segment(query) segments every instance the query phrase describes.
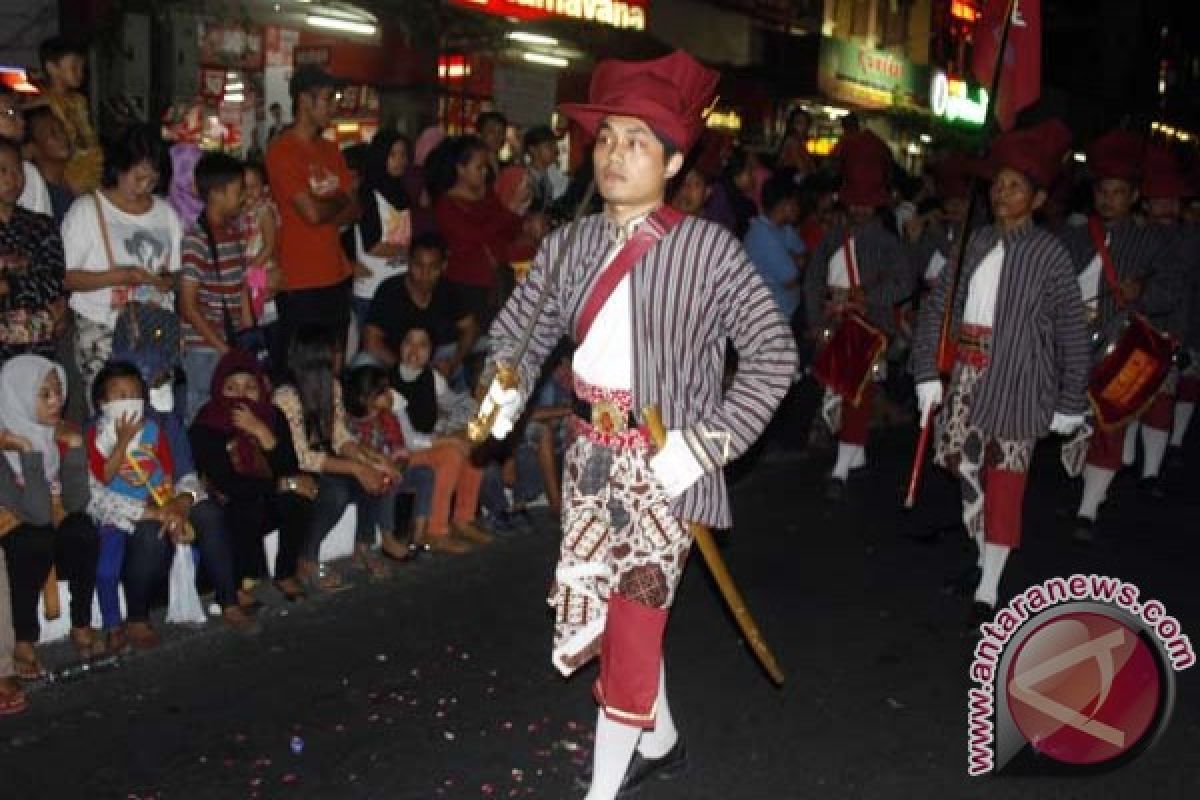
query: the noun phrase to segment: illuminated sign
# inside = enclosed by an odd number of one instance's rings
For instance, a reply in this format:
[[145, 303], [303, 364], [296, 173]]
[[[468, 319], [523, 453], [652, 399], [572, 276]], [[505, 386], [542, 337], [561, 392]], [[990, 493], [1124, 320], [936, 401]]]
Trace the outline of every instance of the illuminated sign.
[[970, 0], [952, 0], [950, 10], [951, 16], [957, 19], [974, 22], [979, 18], [980, 13], [975, 3]]
[[960, 121], [975, 126], [982, 126], [986, 119], [988, 107], [988, 91], [980, 87], [971, 90], [965, 81], [948, 77], [943, 71], [936, 71], [933, 76], [930, 89], [930, 106], [934, 115], [943, 118], [949, 122]]
[[720, 130], [735, 131], [740, 131], [742, 126], [742, 121], [740, 116], [736, 110], [729, 110], [727, 111], [713, 111], [708, 114], [706, 118], [706, 123], [707, 127]]
[[929, 85], [927, 67], [915, 64], [903, 57], [886, 52], [864, 47], [852, 41], [831, 37], [822, 37], [818, 68], [818, 88], [828, 97], [854, 105], [871, 108], [904, 107], [923, 107], [923, 90]]
[[534, 20], [558, 17], [593, 22], [619, 28], [638, 30], [646, 30], [649, 0], [450, 0], [453, 4], [490, 14], [527, 20]]

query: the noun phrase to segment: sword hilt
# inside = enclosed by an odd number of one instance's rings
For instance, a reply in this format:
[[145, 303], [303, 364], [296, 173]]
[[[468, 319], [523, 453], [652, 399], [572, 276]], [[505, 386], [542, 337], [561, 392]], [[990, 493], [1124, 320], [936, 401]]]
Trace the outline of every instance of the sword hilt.
[[515, 367], [502, 363], [495, 365], [494, 377], [482, 386], [483, 396], [480, 400], [480, 405], [474, 417], [468, 422], [466, 431], [468, 440], [474, 444], [479, 444], [485, 441], [492, 431], [499, 409], [495, 404], [490, 401], [487, 395], [493, 382], [498, 382], [503, 389], [516, 389], [519, 385], [519, 374]]

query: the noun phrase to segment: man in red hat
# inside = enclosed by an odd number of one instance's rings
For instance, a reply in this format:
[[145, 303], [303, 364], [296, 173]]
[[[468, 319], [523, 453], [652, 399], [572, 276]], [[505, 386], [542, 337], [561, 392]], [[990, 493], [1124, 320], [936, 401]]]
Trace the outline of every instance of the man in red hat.
[[[490, 331], [494, 360], [520, 374], [517, 389], [506, 389], [500, 379], [491, 386], [480, 411], [496, 413], [492, 436], [506, 437], [537, 380], [543, 360], [565, 334], [575, 339], [573, 440], [564, 458], [562, 542], [550, 603], [555, 611], [554, 664], [567, 676], [598, 655], [601, 669], [593, 691], [600, 706], [589, 800], [609, 800], [654, 776], [667, 776], [684, 766], [686, 755], [667, 704], [662, 659], [662, 634], [692, 540], [683, 520], [728, 528], [732, 519], [722, 469], [756, 440], [791, 383], [797, 352], [787, 323], [738, 241], [720, 225], [681, 214], [663, 203], [666, 187], [703, 129], [702, 113], [711, 100], [718, 76], [681, 51], [650, 62], [603, 61], [593, 73], [588, 104], [566, 104], [562, 110], [595, 138], [592, 164], [605, 209], [547, 237], [529, 274], [507, 302]], [[652, 455], [642, 411], [657, 405], [668, 431], [664, 448]], [[727, 390], [721, 386], [726, 342], [731, 340], [740, 358], [735, 380]], [[527, 350], [519, 351], [524, 332], [531, 331]]]
[[1200, 273], [1200, 230], [1182, 223], [1182, 202], [1188, 193], [1188, 183], [1174, 153], [1165, 142], [1153, 142], [1146, 149], [1144, 171], [1141, 193], [1148, 223], [1160, 230], [1167, 242], [1168, 261], [1176, 270], [1175, 284], [1182, 300], [1175, 304], [1165, 326], [1188, 354], [1181, 365], [1174, 368], [1163, 388], [1140, 419], [1141, 440], [1143, 447], [1143, 479], [1154, 479], [1159, 476], [1166, 450], [1181, 447], [1200, 384], [1200, 365], [1189, 351], [1196, 349], [1196, 321], [1190, 318], [1198, 311], [1192, 305], [1192, 285]]
[[951, 281], [939, 280], [921, 309], [914, 345], [914, 369], [922, 428], [937, 409], [934, 462], [960, 477], [964, 525], [978, 546], [977, 583], [969, 622], [974, 628], [997, 604], [999, 583], [1008, 554], [1021, 543], [1023, 498], [1034, 441], [1050, 432], [1068, 435], [1083, 424], [1087, 403], [1085, 394], [1089, 362], [1083, 307], [1070, 258], [1056, 238], [1033, 223], [1033, 214], [1041, 205], [1070, 142], [1070, 133], [1061, 122], [1054, 121], [1000, 135], [993, 143], [988, 164], [992, 177], [989, 193], [994, 221], [970, 237], [953, 301], [950, 332], [955, 360], [945, 401], [937, 361], [941, 327]]
[[[1088, 164], [1093, 176], [1094, 213], [1086, 226], [1067, 229], [1061, 237], [1073, 259], [1094, 342], [1113, 344], [1127, 313], [1141, 312], [1153, 326], [1165, 329], [1176, 312], [1177, 270], [1162, 229], [1137, 222], [1132, 216], [1141, 180], [1146, 145], [1143, 137], [1125, 130], [1115, 130], [1095, 140], [1088, 150]], [[1081, 542], [1092, 541], [1099, 508], [1117, 471], [1124, 465], [1132, 464], [1136, 454], [1136, 430], [1127, 426], [1106, 429], [1097, 424], [1089, 441], [1086, 466], [1083, 471], [1084, 487], [1074, 526], [1074, 537]], [[1152, 477], [1142, 485], [1153, 492], [1156, 488], [1156, 479]], [[1161, 464], [1161, 452], [1151, 458]]]
[[[847, 224], [833, 228], [813, 253], [804, 277], [810, 337], [821, 344], [848, 314], [855, 312], [888, 336], [896, 334], [896, 305], [910, 294], [913, 283], [906, 250], [894, 232], [880, 221], [879, 210], [891, 203], [890, 182], [892, 159], [886, 147], [872, 132], [855, 131], [838, 145], [842, 179], [839, 201], [847, 208]], [[830, 429], [836, 432], [838, 444], [836, 460], [827, 485], [826, 497], [833, 502], [845, 499], [849, 471], [866, 465], [865, 452], [875, 393], [874, 382], [883, 379], [886, 362], [880, 361], [858, 398], [843, 397], [828, 389], [822, 404], [822, 414]]]

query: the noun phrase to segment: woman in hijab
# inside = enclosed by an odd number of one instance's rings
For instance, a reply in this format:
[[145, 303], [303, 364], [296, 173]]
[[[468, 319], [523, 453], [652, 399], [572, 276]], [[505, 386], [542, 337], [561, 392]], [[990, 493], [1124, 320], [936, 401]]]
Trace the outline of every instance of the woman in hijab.
[[408, 139], [392, 129], [383, 129], [376, 134], [369, 145], [358, 191], [362, 214], [355, 226], [357, 271], [354, 282], [354, 308], [359, 324], [363, 325], [371, 299], [382, 281], [406, 271], [408, 247], [412, 236], [410, 205], [403, 178], [411, 161], [411, 147]]
[[271, 403], [271, 387], [254, 357], [236, 349], [226, 353], [218, 363], [211, 383], [211, 399], [200, 411], [190, 431], [193, 454], [200, 474], [205, 478], [211, 494], [222, 507], [233, 541], [234, 573], [238, 583], [238, 601], [244, 608], [256, 605], [251, 590], [267, 573], [262, 538], [272, 530], [279, 529], [279, 546], [274, 572], [276, 585], [289, 601], [302, 598], [305, 592], [296, 577], [297, 562], [310, 527], [317, 488], [315, 478], [300, 471], [287, 419]]
[[34, 648], [40, 634], [37, 610], [38, 598], [53, 565], [70, 584], [71, 639], [81, 657], [87, 659], [104, 651], [90, 626], [98, 547], [96, 529], [86, 513], [89, 495], [85, 454], [81, 435], [66, 426], [61, 418], [65, 400], [66, 375], [62, 367], [43, 357], [29, 354], [13, 357], [0, 368], [0, 442], [4, 457], [0, 461], [0, 539], [8, 565], [15, 647], [13, 657], [17, 677], [36, 680], [44, 674]]

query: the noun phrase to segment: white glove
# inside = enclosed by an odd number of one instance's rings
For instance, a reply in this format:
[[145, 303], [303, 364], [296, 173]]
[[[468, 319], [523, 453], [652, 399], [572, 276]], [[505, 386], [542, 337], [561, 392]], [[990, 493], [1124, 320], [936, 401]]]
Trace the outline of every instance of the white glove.
[[521, 413], [522, 402], [519, 390], [505, 388], [500, 384], [498, 379], [494, 379], [481, 406], [480, 413], [485, 416], [496, 410], [494, 421], [491, 430], [491, 435], [498, 440], [503, 440], [511, 433]]
[[1070, 436], [1084, 424], [1084, 416], [1081, 414], [1064, 414], [1059, 412], [1055, 412], [1050, 425], [1050, 430], [1055, 433], [1065, 436]]
[[673, 499], [681, 495], [704, 474], [704, 469], [697, 460], [685, 440], [682, 431], [672, 430], [667, 433], [666, 443], [650, 461], [650, 466], [667, 494]]
[[943, 402], [943, 388], [940, 380], [931, 380], [917, 384], [916, 389], [921, 428], [925, 427], [933, 410]]

